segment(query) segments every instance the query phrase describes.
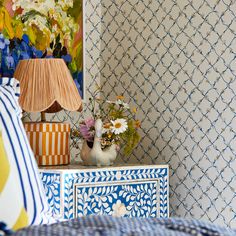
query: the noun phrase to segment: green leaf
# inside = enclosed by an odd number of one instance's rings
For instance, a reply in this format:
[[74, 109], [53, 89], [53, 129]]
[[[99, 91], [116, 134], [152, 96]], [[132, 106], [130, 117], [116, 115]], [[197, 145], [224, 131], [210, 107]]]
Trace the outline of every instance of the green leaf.
[[56, 44], [55, 42], [56, 46], [60, 41], [60, 34], [58, 34], [56, 38]]
[[73, 59], [71, 63], [68, 65], [69, 69], [72, 73], [77, 71], [77, 68], [76, 61]]
[[69, 15], [71, 15], [77, 22], [77, 20], [80, 16], [82, 13], [83, 6], [82, 2], [84, 1], [74, 1], [73, 4], [73, 8], [68, 9], [68, 11], [67, 11]]

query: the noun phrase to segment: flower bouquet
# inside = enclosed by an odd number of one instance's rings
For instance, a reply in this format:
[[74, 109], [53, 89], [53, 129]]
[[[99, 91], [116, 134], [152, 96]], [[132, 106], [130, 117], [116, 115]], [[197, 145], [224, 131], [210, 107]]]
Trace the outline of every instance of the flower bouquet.
[[[102, 121], [101, 134], [99, 140], [103, 156], [110, 150], [115, 147], [117, 152], [121, 146], [122, 147], [125, 155], [130, 155], [134, 147], [139, 143], [140, 137], [138, 133], [138, 128], [140, 128], [140, 121], [135, 119], [136, 113], [136, 108], [131, 110], [128, 104], [124, 102], [124, 96], [117, 96], [117, 99], [114, 101], [102, 101], [99, 99], [94, 100], [90, 99], [92, 106], [92, 110], [93, 116], [88, 118], [84, 120], [80, 123], [79, 130], [74, 130], [72, 133], [72, 137], [82, 137], [86, 142], [87, 147], [93, 150], [94, 146], [94, 141], [96, 137], [96, 122], [98, 119]], [[98, 115], [95, 111], [96, 101], [99, 105], [99, 110]]]

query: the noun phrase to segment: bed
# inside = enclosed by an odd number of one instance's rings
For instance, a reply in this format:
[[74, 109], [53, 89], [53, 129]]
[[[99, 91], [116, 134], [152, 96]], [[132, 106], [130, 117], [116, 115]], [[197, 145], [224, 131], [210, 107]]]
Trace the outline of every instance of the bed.
[[173, 219], [137, 218], [121, 218], [109, 216], [87, 216], [84, 217], [67, 221], [50, 225], [33, 226], [20, 230], [12, 235], [19, 236], [31, 235], [50, 236], [56, 235], [69, 236], [75, 236], [84, 235], [82, 236], [92, 235], [97, 236], [102, 235], [106, 236], [137, 235], [143, 235], [174, 236], [185, 236], [189, 235], [200, 236], [230, 236], [236, 235], [236, 231], [224, 228], [219, 227], [215, 225], [209, 223], [201, 222], [195, 220]]

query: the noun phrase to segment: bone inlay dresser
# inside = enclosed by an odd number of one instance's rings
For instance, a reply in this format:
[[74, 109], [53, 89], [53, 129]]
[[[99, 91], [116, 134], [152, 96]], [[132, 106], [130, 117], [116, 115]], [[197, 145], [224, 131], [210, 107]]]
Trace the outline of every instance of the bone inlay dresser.
[[52, 208], [55, 216], [61, 216], [66, 219], [69, 219], [92, 214], [101, 214], [130, 217], [168, 217], [169, 212], [168, 165], [131, 165], [121, 166], [103, 167], [99, 168], [95, 167], [88, 167], [77, 165], [69, 165], [67, 166], [49, 167], [41, 168], [40, 173], [43, 181], [43, 185], [47, 195], [49, 204]]

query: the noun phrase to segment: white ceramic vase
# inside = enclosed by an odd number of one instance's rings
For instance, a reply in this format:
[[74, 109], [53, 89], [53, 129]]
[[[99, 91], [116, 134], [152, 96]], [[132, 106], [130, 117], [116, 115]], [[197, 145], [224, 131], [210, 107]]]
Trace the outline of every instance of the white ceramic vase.
[[114, 143], [109, 147], [105, 148], [107, 149], [102, 150], [101, 145], [101, 141], [103, 124], [101, 120], [102, 119], [99, 119], [95, 121], [95, 133], [94, 140], [92, 148], [89, 147], [86, 141], [84, 141], [81, 152], [81, 158], [83, 161], [85, 166], [86, 165], [109, 166], [112, 165], [117, 155], [117, 147]]
[[84, 140], [80, 154], [80, 158], [82, 159], [83, 163], [83, 165], [90, 166], [96, 165], [96, 162], [95, 162], [91, 159], [90, 154], [92, 148], [88, 146], [88, 144], [86, 140]]
[[112, 146], [105, 149], [104, 151], [100, 152], [95, 149], [91, 148], [88, 144], [87, 141], [84, 141], [82, 147], [80, 154], [80, 156], [83, 162], [83, 165], [88, 166], [108, 166], [112, 165], [117, 156], [117, 149], [116, 145], [112, 145]]

